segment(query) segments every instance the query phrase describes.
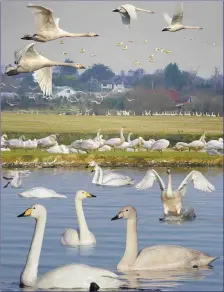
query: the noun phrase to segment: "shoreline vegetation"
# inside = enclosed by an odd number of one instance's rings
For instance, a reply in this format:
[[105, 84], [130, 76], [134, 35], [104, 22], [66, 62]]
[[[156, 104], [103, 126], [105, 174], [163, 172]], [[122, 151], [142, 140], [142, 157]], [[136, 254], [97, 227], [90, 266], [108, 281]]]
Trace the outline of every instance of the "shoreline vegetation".
[[26, 139], [42, 138], [51, 134], [58, 133], [57, 140], [59, 144], [69, 145], [74, 141], [78, 139], [95, 138], [97, 129], [101, 128], [104, 140], [113, 137], [119, 137], [119, 129], [124, 126], [124, 134], [126, 138], [128, 133], [133, 131], [133, 139], [142, 136], [145, 140], [152, 139], [168, 139], [170, 142], [170, 148], [165, 150], [162, 154], [158, 152], [127, 152], [119, 150], [108, 152], [104, 152], [92, 151], [88, 154], [55, 154], [49, 153], [40, 149], [32, 150], [12, 149], [8, 152], [2, 152], [1, 157], [2, 167], [13, 168], [42, 168], [65, 167], [81, 167], [86, 166], [89, 161], [94, 160], [103, 166], [116, 167], [122, 166], [137, 167], [171, 166], [198, 167], [217, 166], [222, 168], [223, 160], [223, 156], [209, 156], [207, 153], [201, 152], [188, 151], [178, 152], [171, 149], [178, 141], [188, 142], [196, 140], [206, 131], [206, 141], [219, 138], [223, 136], [223, 118], [182, 116], [146, 116], [83, 116], [59, 116], [55, 114], [41, 114], [37, 115], [27, 114], [20, 114], [3, 112], [1, 117], [2, 121], [2, 134], [7, 134], [9, 139], [18, 137], [24, 134]]

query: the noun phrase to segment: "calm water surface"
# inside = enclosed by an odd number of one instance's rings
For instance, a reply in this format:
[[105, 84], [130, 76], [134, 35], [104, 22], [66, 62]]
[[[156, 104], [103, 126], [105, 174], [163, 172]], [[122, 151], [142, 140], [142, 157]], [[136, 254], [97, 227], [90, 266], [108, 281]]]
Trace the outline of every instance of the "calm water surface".
[[[138, 217], [138, 240], [140, 249], [149, 246], [159, 244], [174, 244], [197, 249], [221, 258], [213, 263], [213, 269], [187, 270], [181, 270], [169, 272], [141, 272], [130, 274], [122, 274], [130, 287], [137, 289], [157, 288], [166, 291], [223, 291], [223, 174], [222, 169], [200, 169], [203, 173], [216, 188], [214, 193], [206, 193], [195, 190], [192, 185], [189, 185], [184, 201], [184, 206], [190, 206], [194, 207], [197, 217], [194, 221], [177, 224], [170, 224], [158, 221], [163, 213], [159, 187], [155, 184], [150, 190], [138, 191], [133, 187], [112, 188], [96, 186], [91, 183], [93, 174], [83, 169], [48, 169], [33, 171], [30, 176], [23, 179], [22, 189], [2, 188], [1, 199], [1, 266], [0, 291], [18, 291], [20, 274], [24, 266], [33, 233], [34, 223], [33, 218], [17, 218], [17, 215], [22, 213], [30, 206], [36, 203], [44, 204], [48, 212], [48, 217], [39, 265], [39, 276], [53, 268], [70, 263], [82, 263], [111, 270], [116, 272], [116, 267], [124, 253], [126, 232], [126, 220], [111, 221], [110, 219], [117, 214], [120, 208], [126, 205], [132, 205], [137, 209]], [[77, 228], [77, 220], [74, 208], [74, 195], [78, 189], [85, 189], [98, 197], [84, 200], [83, 205], [89, 228], [96, 236], [97, 244], [95, 248], [66, 248], [60, 245], [60, 237], [65, 227]], [[17, 194], [23, 190], [39, 186], [53, 189], [58, 193], [67, 195], [67, 199], [51, 199], [21, 198]], [[133, 177], [137, 182], [144, 176], [146, 169], [134, 169], [122, 168], [117, 171]], [[177, 187], [191, 169], [173, 169], [173, 185]], [[166, 168], [157, 169], [167, 183]]]

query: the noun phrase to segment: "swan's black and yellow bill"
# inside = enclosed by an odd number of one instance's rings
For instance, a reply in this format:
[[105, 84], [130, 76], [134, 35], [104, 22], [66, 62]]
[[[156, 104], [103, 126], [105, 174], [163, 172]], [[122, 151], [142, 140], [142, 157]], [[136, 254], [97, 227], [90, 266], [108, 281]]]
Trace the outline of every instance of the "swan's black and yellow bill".
[[87, 192], [86, 191], [86, 196], [90, 198], [92, 197], [96, 197], [96, 196], [91, 194]]
[[26, 217], [31, 215], [32, 211], [31, 207], [30, 209], [29, 207], [26, 211], [16, 217]]
[[118, 216], [120, 215], [118, 214], [112, 218], [111, 217], [111, 221], [121, 219], [123, 218]]

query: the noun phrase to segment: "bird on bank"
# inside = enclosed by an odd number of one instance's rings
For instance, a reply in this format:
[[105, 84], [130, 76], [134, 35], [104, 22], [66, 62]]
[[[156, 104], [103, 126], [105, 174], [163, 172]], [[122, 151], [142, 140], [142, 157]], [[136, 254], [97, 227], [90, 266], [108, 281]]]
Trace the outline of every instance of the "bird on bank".
[[59, 26], [59, 24], [60, 18], [53, 16], [53, 11], [43, 6], [30, 4], [26, 7], [28, 8], [35, 9], [35, 15], [37, 26], [37, 31], [35, 34], [31, 35], [28, 34], [21, 38], [21, 39], [26, 40], [33, 40], [39, 42], [46, 42], [65, 37], [94, 37], [99, 36], [99, 35], [93, 32], [87, 33], [72, 33], [62, 30]]

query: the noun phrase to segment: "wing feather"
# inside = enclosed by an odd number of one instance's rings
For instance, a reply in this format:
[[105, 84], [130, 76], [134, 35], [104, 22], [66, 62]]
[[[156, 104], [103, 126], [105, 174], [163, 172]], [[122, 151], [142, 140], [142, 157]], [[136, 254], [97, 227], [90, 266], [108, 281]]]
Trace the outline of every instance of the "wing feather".
[[173, 16], [171, 24], [173, 25], [179, 23], [183, 24], [182, 23], [183, 19], [183, 3], [181, 3], [181, 4], [178, 8], [176, 12]]
[[44, 95], [49, 96], [53, 95], [52, 94], [52, 71], [51, 67], [47, 67], [40, 69], [34, 72], [33, 75], [34, 79], [39, 85]]
[[29, 58], [30, 57], [34, 58], [35, 57], [39, 56], [39, 54], [35, 51], [34, 47], [35, 43], [31, 43], [25, 46], [25, 47], [14, 52], [15, 62], [18, 64], [23, 57]]
[[147, 189], [152, 187], [154, 182], [158, 182], [159, 186], [162, 191], [165, 190], [165, 185], [163, 181], [156, 171], [153, 169], [147, 171], [143, 179], [135, 186], [137, 188], [135, 189], [142, 190]]
[[186, 187], [189, 182], [192, 181], [195, 188], [199, 190], [207, 192], [211, 192], [215, 190], [215, 187], [205, 178], [201, 172], [193, 170], [193, 171], [188, 174], [187, 176], [182, 182], [178, 188], [179, 191], [185, 192]]
[[166, 13], [163, 14], [165, 20], [169, 26], [170, 26], [172, 22], [172, 18]]

